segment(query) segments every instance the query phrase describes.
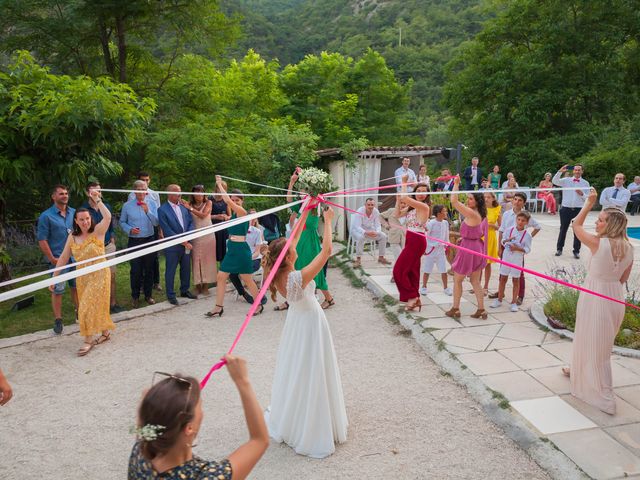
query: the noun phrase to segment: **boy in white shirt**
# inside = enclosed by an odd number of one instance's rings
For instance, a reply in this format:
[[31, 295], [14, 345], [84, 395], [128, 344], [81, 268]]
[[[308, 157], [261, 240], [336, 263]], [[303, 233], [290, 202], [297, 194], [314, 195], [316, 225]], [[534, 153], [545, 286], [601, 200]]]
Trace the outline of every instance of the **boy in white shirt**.
[[[427, 283], [434, 266], [436, 266], [441, 276], [445, 294], [451, 296], [453, 292], [448, 286], [445, 245], [436, 241], [428, 240], [426, 250], [422, 257], [422, 267], [423, 275], [422, 286], [419, 292], [422, 296], [427, 294]], [[436, 204], [433, 208], [433, 213], [436, 217], [428, 222], [426, 227], [428, 236], [446, 241], [449, 241], [449, 225], [447, 219], [447, 210], [445, 206]]]
[[[530, 252], [532, 241], [532, 237], [527, 231], [530, 215], [528, 212], [523, 210], [517, 214], [516, 220], [516, 224], [504, 232], [502, 238], [501, 242], [504, 249], [502, 256], [503, 261], [522, 267], [524, 264], [524, 255]], [[520, 285], [521, 270], [501, 264], [500, 271], [498, 296], [490, 306], [492, 308], [497, 308], [501, 306], [505, 293], [506, 284], [510, 276], [512, 280], [513, 290], [510, 312], [518, 312], [518, 306], [517, 302]]]

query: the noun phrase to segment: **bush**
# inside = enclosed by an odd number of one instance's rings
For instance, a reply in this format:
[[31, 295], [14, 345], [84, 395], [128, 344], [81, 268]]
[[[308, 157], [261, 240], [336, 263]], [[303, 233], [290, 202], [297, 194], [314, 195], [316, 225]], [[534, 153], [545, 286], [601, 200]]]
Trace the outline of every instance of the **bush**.
[[[575, 331], [577, 304], [580, 292], [574, 289], [553, 284], [546, 284], [541, 284], [545, 297], [544, 313], [548, 317], [560, 321], [571, 331]], [[624, 318], [614, 343], [615, 345], [627, 348], [640, 349], [640, 311], [627, 307]], [[564, 268], [557, 268], [551, 274], [573, 284], [582, 285], [586, 276], [586, 270], [582, 265], [568, 269]], [[630, 290], [627, 283], [626, 303], [640, 305], [635, 290]]]

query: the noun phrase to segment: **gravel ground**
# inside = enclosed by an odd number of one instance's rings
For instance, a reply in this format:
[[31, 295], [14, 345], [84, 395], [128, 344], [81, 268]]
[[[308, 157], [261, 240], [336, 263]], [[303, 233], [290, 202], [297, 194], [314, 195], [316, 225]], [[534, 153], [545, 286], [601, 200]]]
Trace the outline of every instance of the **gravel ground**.
[[[3, 479], [44, 478], [67, 479], [110, 479], [126, 477], [127, 460], [134, 439], [127, 431], [135, 422], [135, 412], [143, 388], [150, 386], [153, 370], [176, 372], [201, 377], [229, 346], [248, 306], [227, 294], [225, 314], [222, 319], [208, 320], [202, 314], [214, 304], [212, 296], [165, 312], [120, 323], [111, 341], [94, 349], [86, 358], [76, 358], [75, 351], [82, 342], [77, 334], [1, 349], [0, 364], [14, 387], [15, 397], [0, 412], [0, 475]], [[370, 292], [354, 289], [336, 269], [329, 269], [329, 283], [338, 303], [327, 312], [339, 359], [350, 426], [347, 441], [328, 459], [316, 460], [298, 456], [287, 446], [273, 443], [251, 476], [257, 479], [285, 478], [324, 479], [364, 478], [439, 479], [484, 478], [541, 479], [549, 476], [486, 417], [472, 398], [441, 371], [419, 347], [396, 326], [389, 324], [372, 304]], [[202, 457], [221, 459], [247, 438], [239, 397], [225, 371], [216, 372], [204, 392], [205, 417], [195, 452]], [[254, 319], [235, 353], [247, 357], [254, 386], [262, 406], [268, 405], [277, 347], [285, 314], [272, 311], [271, 301], [263, 315]]]

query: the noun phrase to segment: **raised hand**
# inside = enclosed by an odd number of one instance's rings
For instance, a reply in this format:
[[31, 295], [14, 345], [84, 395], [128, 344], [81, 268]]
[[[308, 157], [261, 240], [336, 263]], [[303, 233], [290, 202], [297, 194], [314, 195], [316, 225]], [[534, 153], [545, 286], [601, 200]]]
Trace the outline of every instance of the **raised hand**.
[[567, 164], [560, 168], [562, 169], [558, 170], [562, 173], [566, 172], [568, 170], [568, 166], [570, 165]]
[[95, 188], [91, 188], [90, 190], [89, 188], [89, 195], [92, 200], [97, 203], [101, 198], [101, 194], [100, 190]]
[[593, 205], [596, 203], [598, 196], [597, 197], [597, 192], [595, 188], [591, 187], [587, 198], [586, 201], [588, 203], [591, 205]]
[[323, 216], [325, 223], [331, 223], [331, 222], [334, 217], [334, 210], [329, 206], [327, 206], [323, 213]]

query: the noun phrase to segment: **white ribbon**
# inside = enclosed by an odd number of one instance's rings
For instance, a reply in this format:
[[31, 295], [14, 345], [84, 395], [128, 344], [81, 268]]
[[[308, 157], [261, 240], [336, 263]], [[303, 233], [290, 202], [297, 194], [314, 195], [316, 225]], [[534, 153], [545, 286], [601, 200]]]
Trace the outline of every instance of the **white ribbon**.
[[[155, 252], [231, 227], [293, 206], [302, 203], [303, 199], [287, 204], [251, 214], [225, 222], [225, 224], [218, 224], [206, 227], [197, 231], [188, 232], [188, 234], [167, 241], [166, 239], [160, 244], [150, 246], [139, 251], [126, 254], [110, 260], [91, 265], [75, 271], [64, 273], [54, 277], [36, 282], [22, 287], [16, 288], [0, 294], [0, 302], [2, 302], [60, 283], [100, 270]], [[89, 260], [94, 261], [96, 257]]]
[[[592, 187], [559, 187], [555, 188], [536, 188], [500, 189], [471, 190], [453, 191], [438, 191], [416, 192], [408, 192], [404, 193], [400, 192], [391, 192], [387, 193], [382, 190], [378, 190], [378, 195], [384, 196], [417, 195], [422, 195], [426, 194], [431, 196], [436, 195], [466, 194], [479, 193], [486, 193], [488, 192], [496, 194], [498, 193], [513, 192], [513, 193], [520, 192], [524, 193], [529, 192], [545, 192], [558, 191], [587, 190]], [[357, 193], [341, 193], [322, 195], [326, 198], [337, 197], [356, 197], [371, 196], [371, 192]]]
[[[171, 195], [169, 194], [177, 195], [200, 195], [209, 196], [214, 195], [218, 196], [222, 193], [218, 192], [190, 192], [160, 191], [154, 190], [153, 193]], [[235, 194], [232, 192], [226, 192], [230, 197], [235, 195], [245, 197], [278, 197], [282, 198], [288, 196], [285, 194], [251, 194], [249, 193]], [[103, 192], [124, 193], [148, 193], [147, 190], [112, 189], [104, 188], [98, 189]]]

